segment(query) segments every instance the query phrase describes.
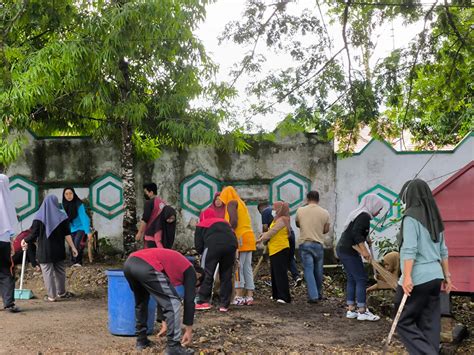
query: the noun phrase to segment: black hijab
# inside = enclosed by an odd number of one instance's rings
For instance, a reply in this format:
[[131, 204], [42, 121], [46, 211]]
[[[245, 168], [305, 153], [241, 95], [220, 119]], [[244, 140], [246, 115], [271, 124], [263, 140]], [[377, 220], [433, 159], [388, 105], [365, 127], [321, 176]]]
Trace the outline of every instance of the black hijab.
[[[63, 208], [67, 215], [70, 223], [71, 222], [78, 216], [78, 210], [80, 206], [82, 203], [81, 199], [78, 197], [73, 187], [67, 187], [63, 189], [62, 202]], [[73, 194], [73, 198], [72, 201], [68, 201], [65, 197], [65, 194], [66, 190], [71, 190]]]
[[162, 236], [161, 241], [164, 248], [171, 249], [174, 243], [176, 230], [176, 217], [173, 223], [169, 223], [165, 221], [172, 216], [176, 216], [176, 210], [170, 206], [166, 205], [161, 212], [159, 216], [157, 221], [156, 230], [162, 230]]
[[403, 225], [404, 217], [409, 216], [415, 219], [423, 225], [428, 231], [432, 240], [436, 243], [439, 242], [439, 234], [444, 231], [444, 225], [438, 208], [431, 191], [427, 183], [420, 179], [414, 179], [406, 182], [403, 186], [399, 196], [402, 202], [406, 203], [406, 207], [402, 221], [402, 226], [400, 232], [401, 241], [403, 241]]

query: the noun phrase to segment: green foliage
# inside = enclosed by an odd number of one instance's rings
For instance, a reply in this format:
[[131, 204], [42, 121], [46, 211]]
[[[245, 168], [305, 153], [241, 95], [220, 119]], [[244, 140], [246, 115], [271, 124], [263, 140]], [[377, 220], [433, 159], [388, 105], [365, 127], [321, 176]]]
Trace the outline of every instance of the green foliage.
[[[265, 114], [273, 112], [277, 103], [285, 102], [294, 108], [294, 112], [286, 117], [278, 127], [281, 132], [291, 134], [303, 131], [314, 131], [323, 139], [337, 138], [343, 151], [350, 152], [358, 139], [359, 130], [365, 126], [370, 127], [372, 137], [391, 139], [399, 137], [402, 131], [409, 130], [420, 148], [456, 143], [472, 128], [473, 106], [473, 57], [474, 39], [472, 29], [474, 11], [472, 7], [427, 6], [416, 0], [403, 1], [403, 7], [398, 0], [384, 0], [383, 5], [373, 6], [343, 1], [316, 1], [296, 14], [292, 1], [248, 0], [242, 20], [227, 24], [223, 38], [255, 48], [244, 57], [235, 71], [236, 79], [245, 71], [255, 77], [265, 69], [266, 58], [261, 55], [259, 48], [265, 46], [274, 52], [292, 57], [288, 67], [265, 75], [262, 79], [252, 81], [246, 90], [260, 100], [253, 108], [256, 113]], [[373, 66], [370, 60], [375, 50], [374, 33], [389, 21], [401, 18], [408, 24], [424, 20], [424, 30], [405, 48], [396, 50]], [[341, 24], [345, 44], [343, 48], [334, 48], [324, 22], [328, 21]], [[322, 9], [327, 9], [329, 17], [323, 16]]]
[[398, 245], [396, 241], [392, 241], [390, 238], [386, 238], [382, 237], [380, 239], [376, 240], [374, 244], [378, 251], [380, 256], [383, 256], [390, 252], [399, 250]]
[[[0, 128], [11, 134], [14, 130], [20, 133], [29, 128], [41, 134], [89, 135], [98, 140], [108, 140], [121, 147], [123, 141], [121, 129], [126, 125], [132, 126], [132, 140], [137, 158], [155, 160], [164, 146], [183, 147], [198, 144], [220, 145], [219, 123], [226, 118], [225, 103], [235, 92], [225, 84], [212, 82], [216, 67], [206, 54], [202, 44], [193, 33], [198, 23], [204, 19], [206, 0], [102, 1], [76, 1], [58, 0], [49, 5], [47, 1], [12, 1], [5, 2], [2, 9], [4, 17], [10, 20], [11, 29], [7, 35], [1, 35], [2, 74], [0, 97]], [[196, 108], [191, 105], [192, 101], [210, 96], [215, 100], [207, 107]], [[242, 145], [237, 137], [235, 144], [240, 149]], [[3, 151], [11, 149], [0, 142]]]

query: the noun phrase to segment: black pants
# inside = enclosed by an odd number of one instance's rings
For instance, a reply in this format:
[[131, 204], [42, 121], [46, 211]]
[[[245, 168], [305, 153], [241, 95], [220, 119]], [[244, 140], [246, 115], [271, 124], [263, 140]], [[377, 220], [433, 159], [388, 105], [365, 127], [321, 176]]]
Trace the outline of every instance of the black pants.
[[220, 289], [220, 306], [228, 308], [231, 301], [233, 268], [235, 261], [236, 247], [215, 245], [217, 246], [210, 246], [207, 250], [204, 269], [205, 271], [205, 277], [199, 289], [198, 293], [200, 302], [209, 302], [211, 297], [214, 280], [214, 274], [217, 266], [219, 263]]
[[[411, 294], [408, 298], [399, 320], [397, 327], [397, 331], [402, 341], [410, 355], [419, 354], [438, 354], [440, 341], [441, 321], [440, 296], [441, 280], [437, 279], [415, 286]], [[395, 308], [397, 310], [404, 293], [402, 287], [398, 286], [395, 298]]]
[[72, 264], [78, 264], [82, 265], [83, 261], [83, 253], [85, 246], [85, 242], [86, 244], [85, 238], [87, 237], [84, 231], [80, 230], [71, 234], [73, 242], [78, 252], [78, 256], [76, 257], [72, 256], [72, 251], [71, 254], [71, 258]]
[[11, 255], [11, 246], [10, 242], [0, 242], [0, 292], [2, 296], [4, 308], [8, 308], [14, 306], [14, 295], [15, 283], [13, 271], [13, 265]]
[[288, 303], [292, 302], [291, 301], [287, 272], [288, 269], [290, 248], [286, 248], [271, 256], [270, 257], [271, 274], [272, 288], [272, 296], [274, 300], [280, 299]]
[[[33, 243], [28, 243], [27, 254], [27, 262], [31, 263], [32, 267], [34, 267], [38, 266], [38, 263], [36, 259], [36, 245]], [[13, 257], [13, 261], [15, 265], [21, 265], [22, 263], [23, 254], [23, 250], [19, 250], [21, 251], [16, 252]]]
[[135, 300], [136, 328], [138, 341], [144, 341], [147, 337], [148, 306], [150, 294], [156, 299], [158, 308], [163, 315], [167, 325], [167, 340], [168, 346], [175, 346], [180, 344], [181, 338], [181, 301], [176, 291], [165, 274], [157, 271], [147, 263], [140, 258], [132, 257], [124, 263], [124, 274], [134, 294]]

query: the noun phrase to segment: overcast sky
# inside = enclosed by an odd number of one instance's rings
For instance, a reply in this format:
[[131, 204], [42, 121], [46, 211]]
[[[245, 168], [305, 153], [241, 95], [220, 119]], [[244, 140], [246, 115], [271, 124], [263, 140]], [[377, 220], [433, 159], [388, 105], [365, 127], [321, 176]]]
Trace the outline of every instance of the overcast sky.
[[[245, 0], [218, 0], [207, 7], [207, 19], [199, 28], [197, 32], [198, 37], [204, 42], [207, 52], [220, 67], [217, 79], [223, 81], [232, 81], [229, 73], [233, 65], [239, 62], [250, 48], [239, 46], [228, 40], [220, 45], [217, 38], [223, 32], [225, 25], [231, 21], [239, 20], [244, 10]], [[393, 22], [393, 32], [392, 23], [388, 23], [375, 34], [376, 49], [372, 61], [372, 66], [380, 58], [385, 56], [394, 48], [405, 47], [409, 42], [422, 28], [421, 24], [412, 25], [407, 27], [400, 20]], [[291, 108], [287, 105], [282, 104], [277, 107], [277, 112], [266, 116], [253, 117], [254, 122], [267, 130], [273, 130], [278, 122], [283, 119], [286, 113], [291, 112]], [[267, 70], [272, 70], [284, 68], [288, 66], [289, 57], [277, 55], [266, 49], [262, 41], [259, 49], [267, 58]], [[242, 75], [235, 86], [239, 90], [240, 96], [236, 102], [238, 106], [244, 108], [254, 101], [246, 97], [244, 90], [250, 79], [248, 76]], [[329, 19], [325, 18], [326, 23], [336, 51], [344, 45], [341, 34], [341, 26], [337, 24], [329, 26]], [[298, 0], [288, 5], [288, 11], [299, 14], [303, 8], [315, 8], [315, 0]], [[352, 55], [360, 54], [353, 50]]]

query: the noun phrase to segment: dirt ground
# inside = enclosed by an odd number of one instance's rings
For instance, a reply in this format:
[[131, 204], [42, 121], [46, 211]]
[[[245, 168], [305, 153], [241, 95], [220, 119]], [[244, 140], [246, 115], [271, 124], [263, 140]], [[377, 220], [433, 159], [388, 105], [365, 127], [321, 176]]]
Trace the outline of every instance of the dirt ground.
[[[325, 281], [328, 299], [316, 305], [306, 303], [304, 286], [293, 291], [294, 302], [289, 305], [279, 305], [270, 300], [270, 288], [264, 282], [269, 276], [260, 276], [257, 281], [256, 302], [254, 306], [232, 307], [228, 314], [221, 314], [215, 309], [196, 312], [192, 349], [201, 354], [245, 353], [260, 354], [289, 353], [295, 354], [309, 353], [368, 354], [381, 353], [383, 340], [389, 332], [390, 320], [385, 317], [376, 323], [345, 319], [343, 299], [337, 280], [328, 277]], [[75, 298], [54, 303], [48, 303], [42, 300], [45, 293], [40, 275], [27, 274], [26, 288], [32, 289], [38, 299], [17, 302], [24, 312], [16, 314], [0, 311], [0, 354], [52, 354], [65, 353], [69, 354], [86, 353], [113, 354], [134, 353], [134, 338], [113, 336], [108, 332], [107, 325], [106, 269], [116, 267], [109, 265], [95, 265], [77, 269], [68, 269], [69, 289], [76, 294]], [[165, 347], [165, 343], [152, 334], [151, 339], [156, 342], [155, 346], [144, 353], [162, 353]], [[389, 353], [404, 354], [403, 347], [396, 339]], [[472, 338], [456, 353], [471, 353], [472, 348]]]

